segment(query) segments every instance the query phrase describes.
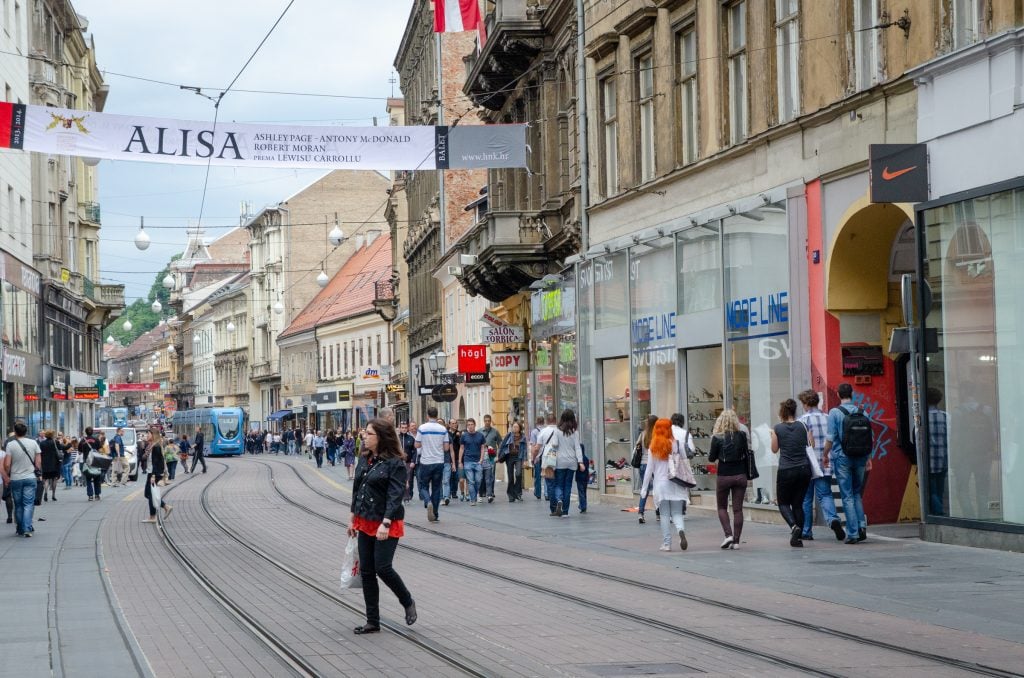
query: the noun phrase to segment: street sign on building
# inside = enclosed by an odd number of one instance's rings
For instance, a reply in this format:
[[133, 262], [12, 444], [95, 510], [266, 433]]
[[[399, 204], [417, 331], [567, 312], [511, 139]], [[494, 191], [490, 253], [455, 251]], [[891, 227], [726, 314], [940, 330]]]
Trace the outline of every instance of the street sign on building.
[[529, 367], [528, 351], [503, 351], [501, 352], [493, 352], [491, 358], [491, 369], [496, 372], [503, 371], [527, 371]]
[[97, 400], [100, 398], [99, 387], [81, 387], [77, 386], [73, 388], [73, 400]]
[[490, 377], [488, 372], [482, 372], [480, 373], [468, 373], [464, 375], [466, 384], [490, 384]]
[[521, 326], [507, 326], [493, 327], [483, 327], [482, 332], [481, 341], [486, 344], [503, 343], [520, 343], [525, 341], [525, 329]]
[[458, 359], [458, 372], [463, 374], [476, 373], [481, 373], [486, 371], [486, 357], [487, 349], [486, 345], [481, 344], [479, 345], [459, 345], [457, 353]]
[[458, 390], [455, 385], [447, 384], [442, 384], [440, 385], [436, 385], [432, 390], [431, 397], [436, 402], [452, 402], [458, 397]]
[[108, 391], [158, 391], [161, 387], [160, 383], [152, 382], [143, 382], [141, 383], [112, 383], [108, 384]]
[[507, 326], [506, 322], [489, 311], [485, 311], [482, 315], [481, 320], [494, 327], [498, 327]]

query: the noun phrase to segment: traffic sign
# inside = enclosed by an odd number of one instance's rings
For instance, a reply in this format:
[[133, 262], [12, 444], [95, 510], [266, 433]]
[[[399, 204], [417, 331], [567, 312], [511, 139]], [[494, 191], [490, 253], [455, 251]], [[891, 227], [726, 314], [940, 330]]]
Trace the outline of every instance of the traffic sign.
[[525, 341], [525, 330], [523, 326], [507, 326], [493, 327], [483, 327], [481, 339], [484, 344], [505, 343], [520, 343]]

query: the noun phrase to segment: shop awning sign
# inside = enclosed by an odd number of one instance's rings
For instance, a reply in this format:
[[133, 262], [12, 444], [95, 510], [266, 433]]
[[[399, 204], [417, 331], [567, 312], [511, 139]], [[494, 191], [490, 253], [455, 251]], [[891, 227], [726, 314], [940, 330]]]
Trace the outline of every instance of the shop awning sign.
[[491, 369], [496, 372], [513, 371], [527, 371], [529, 368], [529, 355], [527, 351], [504, 351], [500, 352], [493, 352], [491, 358]]
[[108, 384], [108, 391], [142, 391], [147, 392], [160, 390], [161, 386], [159, 383], [153, 382], [144, 382], [140, 383], [112, 383]]
[[458, 363], [458, 372], [465, 374], [486, 372], [487, 355], [487, 345], [479, 344], [473, 345], [459, 345], [457, 353]]
[[872, 203], [913, 203], [928, 201], [928, 157], [926, 144], [870, 144], [869, 151], [870, 198]]
[[482, 321], [494, 327], [500, 327], [505, 326], [508, 324], [503, 320], [489, 311], [485, 311], [481, 316]]
[[484, 344], [507, 343], [521, 343], [525, 341], [525, 328], [521, 326], [509, 326], [493, 327], [484, 327], [481, 336], [481, 340]]

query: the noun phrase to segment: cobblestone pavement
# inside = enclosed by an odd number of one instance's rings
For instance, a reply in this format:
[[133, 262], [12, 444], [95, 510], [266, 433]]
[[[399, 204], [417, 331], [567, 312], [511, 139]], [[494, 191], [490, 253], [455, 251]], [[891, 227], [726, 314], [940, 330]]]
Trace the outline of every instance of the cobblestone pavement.
[[[879, 536], [873, 529], [868, 542], [851, 548], [826, 538], [793, 550], [782, 527], [747, 523], [740, 551], [721, 551], [718, 519], [701, 515], [687, 516], [688, 551], [659, 552], [660, 530], [651, 511], [648, 525], [637, 525], [636, 514], [592, 499], [586, 514], [557, 519], [527, 491], [527, 502], [508, 504], [499, 482], [494, 504], [453, 503], [441, 511], [442, 522], [427, 524], [421, 502], [407, 503], [407, 529], [394, 564], [417, 600], [419, 619], [408, 638], [390, 631], [358, 638], [350, 630], [363, 621], [361, 591], [338, 588], [350, 486], [341, 467], [317, 469], [303, 458], [264, 456], [211, 461], [209, 474], [181, 477], [165, 490], [174, 511], [162, 528], [211, 585], [323, 676], [447, 676], [461, 673], [438, 654], [467, 660], [480, 676], [732, 675], [804, 675], [811, 666], [822, 675], [861, 676], [968, 675], [966, 668], [896, 651], [902, 647], [1002, 669], [1007, 676], [1024, 672], [1024, 556]], [[209, 593], [170, 551], [159, 527], [140, 522], [147, 512], [140, 489], [106, 488], [103, 502], [86, 503], [82, 489], [57, 493], [61, 503], [41, 506], [36, 539], [0, 538], [0, 566], [18, 586], [3, 593], [0, 624], [3, 676], [284, 676], [296, 672]], [[381, 587], [382, 616], [404, 629], [401, 606], [386, 587]], [[852, 635], [852, 639], [822, 635], [818, 626]], [[855, 640], [888, 643], [889, 649]]]

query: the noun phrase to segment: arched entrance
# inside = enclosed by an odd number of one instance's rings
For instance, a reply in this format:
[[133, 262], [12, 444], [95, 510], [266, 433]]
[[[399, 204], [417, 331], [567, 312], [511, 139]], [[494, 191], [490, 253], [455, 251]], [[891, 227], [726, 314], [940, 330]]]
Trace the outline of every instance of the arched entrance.
[[871, 524], [918, 519], [920, 514], [916, 473], [900, 444], [901, 419], [905, 419], [905, 412], [900, 411], [901, 391], [905, 402], [906, 378], [895, 359], [901, 357], [887, 352], [892, 329], [902, 324], [899, 282], [900, 274], [914, 271], [914, 236], [913, 213], [908, 206], [870, 203], [865, 196], [850, 206], [835, 229], [826, 260], [823, 332], [812, 333], [812, 341], [825, 341], [823, 346], [812, 347], [812, 353], [825, 356], [824, 365], [815, 364], [829, 407], [839, 403], [835, 390], [843, 381], [854, 384], [855, 400], [875, 423], [876, 442], [864, 496], [865, 512]]

